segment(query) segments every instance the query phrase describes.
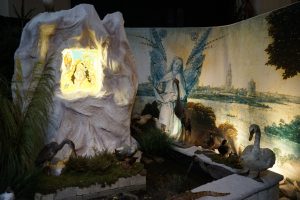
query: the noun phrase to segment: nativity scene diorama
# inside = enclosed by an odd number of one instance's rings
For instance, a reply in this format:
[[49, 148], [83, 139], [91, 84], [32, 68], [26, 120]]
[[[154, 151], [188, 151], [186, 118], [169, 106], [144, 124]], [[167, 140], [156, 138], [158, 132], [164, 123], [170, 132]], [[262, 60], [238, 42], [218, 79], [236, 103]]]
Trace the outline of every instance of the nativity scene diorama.
[[[15, 66], [11, 85], [11, 93], [1, 88], [0, 130], [1, 134], [0, 199], [18, 198], [23, 199], [216, 199], [276, 199], [283, 198], [296, 199], [300, 197], [300, 150], [299, 134], [300, 96], [298, 86], [300, 82], [298, 60], [299, 46], [290, 44], [299, 42], [294, 37], [300, 35], [293, 23], [299, 14], [300, 3], [228, 26], [183, 28], [125, 28], [123, 16], [119, 11], [100, 19], [93, 5], [81, 4], [69, 10], [41, 13], [29, 21], [24, 27], [19, 47], [14, 54]], [[283, 44], [277, 41], [292, 38]], [[290, 47], [289, 53], [281, 51]], [[282, 24], [279, 19], [286, 19]]]

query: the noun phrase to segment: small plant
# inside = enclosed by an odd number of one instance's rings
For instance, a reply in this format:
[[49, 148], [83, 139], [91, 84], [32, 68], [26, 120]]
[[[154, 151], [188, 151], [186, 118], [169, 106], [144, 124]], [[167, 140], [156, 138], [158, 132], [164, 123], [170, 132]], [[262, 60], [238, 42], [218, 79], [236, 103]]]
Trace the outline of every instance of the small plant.
[[66, 165], [66, 171], [71, 172], [80, 172], [78, 173], [85, 172], [97, 173], [100, 174], [106, 171], [117, 162], [115, 155], [112, 154], [107, 151], [102, 151], [104, 152], [99, 152], [94, 155], [95, 156], [88, 157], [84, 156], [72, 157], [69, 160]]
[[152, 155], [163, 156], [170, 151], [172, 147], [171, 147], [173, 140], [167, 135], [163, 133], [158, 129], [154, 128], [151, 128], [144, 130], [142, 134], [135, 135], [135, 137], [139, 144], [141, 151], [147, 155]]
[[82, 156], [74, 157], [71, 156], [67, 163], [66, 162], [66, 166], [65, 171], [69, 171], [82, 172], [86, 172], [88, 169], [88, 158]]
[[96, 173], [100, 173], [105, 171], [114, 164], [116, 163], [116, 159], [114, 155], [106, 151], [104, 151], [100, 153], [96, 153], [96, 155], [90, 158], [89, 158], [88, 162], [88, 166], [89, 170]]

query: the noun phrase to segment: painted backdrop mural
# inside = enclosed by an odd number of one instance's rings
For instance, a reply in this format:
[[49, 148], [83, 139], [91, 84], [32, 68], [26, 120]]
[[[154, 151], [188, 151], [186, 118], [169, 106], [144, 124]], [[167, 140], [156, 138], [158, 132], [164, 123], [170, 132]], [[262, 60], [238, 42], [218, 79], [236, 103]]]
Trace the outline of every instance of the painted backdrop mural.
[[[277, 160], [272, 170], [280, 173], [295, 180], [300, 180], [300, 77], [300, 33], [299, 29], [300, 3], [235, 24], [227, 26], [208, 28], [138, 28], [127, 29], [127, 35], [134, 53], [138, 70], [139, 85], [138, 94], [135, 104], [134, 114], [141, 114], [146, 104], [158, 106], [159, 113], [154, 116], [157, 120], [158, 128], [177, 139], [211, 148], [219, 144], [224, 138], [228, 140], [234, 152], [239, 153], [248, 145], [254, 143], [248, 141], [249, 135], [248, 129], [250, 124], [255, 123], [259, 125], [262, 131], [261, 146], [272, 149], [276, 154]], [[180, 105], [186, 108], [181, 114], [175, 112]]]

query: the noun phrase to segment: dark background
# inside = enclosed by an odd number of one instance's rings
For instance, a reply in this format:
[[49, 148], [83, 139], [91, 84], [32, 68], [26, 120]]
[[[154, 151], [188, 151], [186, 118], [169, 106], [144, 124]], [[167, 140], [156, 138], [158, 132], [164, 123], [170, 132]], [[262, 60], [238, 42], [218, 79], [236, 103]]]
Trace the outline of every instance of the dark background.
[[[102, 20], [106, 14], [118, 11], [122, 12], [125, 23], [124, 26], [127, 27], [205, 27], [225, 25], [233, 23], [253, 16], [253, 9], [250, 0], [241, 0], [243, 5], [236, 6], [236, 0], [175, 0], [173, 1], [167, 0], [101, 0], [71, 0], [71, 7], [84, 3], [93, 4]], [[0, 41], [0, 79], [4, 76], [7, 80], [11, 80], [14, 68], [14, 53], [20, 42], [22, 28], [30, 18], [16, 18], [0, 16], [0, 37], [2, 38]]]
[[83, 3], [88, 3], [94, 5], [101, 19], [107, 14], [117, 11], [120, 11], [123, 15], [125, 23], [125, 27], [198, 27], [215, 26], [231, 24], [240, 20], [237, 11], [238, 9], [235, 4], [235, 0], [193, 0], [195, 1], [187, 0], [172, 1], [160, 0], [151, 0], [153, 1], [145, 0], [136, 1], [134, 0], [105, 0], [107, 1], [99, 0], [71, 0], [71, 7]]

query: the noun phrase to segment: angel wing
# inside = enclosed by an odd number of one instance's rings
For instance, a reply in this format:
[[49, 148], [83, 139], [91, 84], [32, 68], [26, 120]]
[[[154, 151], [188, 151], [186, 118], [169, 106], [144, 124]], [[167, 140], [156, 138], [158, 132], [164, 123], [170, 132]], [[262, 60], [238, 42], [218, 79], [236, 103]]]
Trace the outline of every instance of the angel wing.
[[185, 99], [187, 97], [194, 86], [198, 81], [200, 75], [203, 62], [205, 55], [203, 54], [203, 50], [204, 50], [207, 44], [207, 39], [212, 28], [208, 28], [203, 34], [196, 42], [188, 58], [186, 63], [186, 67], [184, 71], [184, 77], [186, 85], [186, 95]]
[[152, 47], [152, 49], [150, 52], [150, 56], [151, 60], [150, 65], [151, 68], [150, 69], [151, 76], [150, 81], [155, 88], [159, 82], [163, 77], [165, 75], [165, 71], [167, 63], [166, 53], [162, 43], [162, 39], [160, 34], [158, 33], [156, 29], [152, 28], [151, 30], [150, 28], [151, 39], [149, 40], [148, 41]]

